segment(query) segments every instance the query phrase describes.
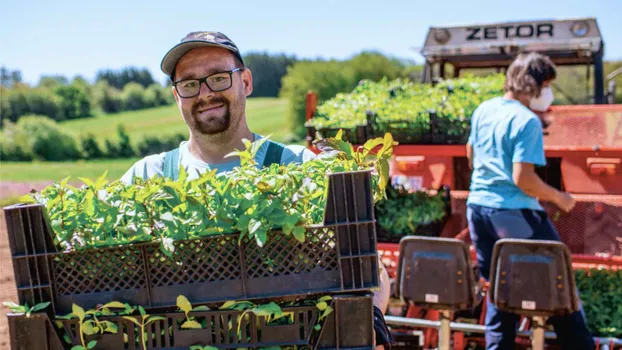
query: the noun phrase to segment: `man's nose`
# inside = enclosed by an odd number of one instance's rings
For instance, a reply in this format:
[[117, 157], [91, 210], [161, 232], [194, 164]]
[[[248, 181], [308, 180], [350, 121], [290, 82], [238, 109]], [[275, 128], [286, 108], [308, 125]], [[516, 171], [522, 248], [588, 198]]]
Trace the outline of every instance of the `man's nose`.
[[214, 93], [208, 86], [206, 81], [201, 81], [199, 87], [200, 89], [198, 97], [208, 97], [213, 95]]

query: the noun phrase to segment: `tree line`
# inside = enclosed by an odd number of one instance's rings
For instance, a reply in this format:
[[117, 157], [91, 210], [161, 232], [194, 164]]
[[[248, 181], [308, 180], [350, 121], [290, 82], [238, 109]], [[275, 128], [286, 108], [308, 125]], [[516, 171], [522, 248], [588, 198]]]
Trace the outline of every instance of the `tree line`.
[[156, 107], [170, 104], [174, 101], [170, 89], [155, 82], [148, 70], [129, 67], [118, 71], [104, 70], [97, 73], [97, 77], [93, 85], [78, 75], [71, 80], [66, 77], [57, 75], [52, 76], [46, 75], [42, 76], [36, 85], [25, 84], [21, 78], [21, 73], [2, 67], [0, 71], [0, 111], [3, 127], [6, 121], [16, 122], [23, 116], [33, 114], [46, 116], [52, 120], [59, 121], [90, 117], [98, 113], [115, 113], [128, 110], [133, 110]]
[[[120, 70], [102, 70], [97, 73], [94, 83], [90, 83], [79, 76], [69, 79], [63, 76], [42, 76], [36, 86], [23, 83], [20, 71], [0, 68], [0, 111], [2, 128], [7, 130], [7, 125], [11, 126], [12, 136], [3, 130], [1, 159], [6, 160], [19, 160], [40, 159], [51, 160], [106, 157], [136, 156], [166, 146], [168, 141], [149, 140], [124, 154], [112, 141], [102, 149], [97, 148], [87, 139], [59, 142], [55, 145], [67, 144], [69, 150], [56, 156], [41, 154], [36, 146], [18, 140], [31, 132], [34, 123], [32, 118], [19, 123], [21, 117], [32, 115], [44, 116], [53, 122], [88, 117], [101, 113], [112, 113], [167, 105], [174, 102], [170, 80], [159, 85], [146, 68], [127, 67]], [[292, 128], [292, 137], [290, 141], [302, 140], [305, 135], [305, 99], [308, 91], [316, 91], [319, 104], [341, 92], [350, 92], [363, 78], [377, 81], [385, 77], [389, 79], [406, 78], [417, 81], [421, 79], [422, 66], [409, 61], [400, 60], [372, 51], [365, 51], [344, 60], [324, 59], [300, 59], [295, 56], [262, 52], [249, 53], [243, 57], [246, 65], [252, 72], [254, 89], [251, 97], [282, 97], [288, 100], [287, 117]], [[566, 96], [577, 95], [585, 99], [591, 89], [591, 79], [582, 72], [583, 67], [562, 67], [556, 85], [568, 94], [557, 94], [558, 103], [575, 103]], [[605, 75], [622, 65], [622, 61], [605, 63]], [[622, 89], [618, 88], [617, 103], [622, 102]], [[622, 74], [615, 79], [622, 87]], [[62, 134], [61, 124], [53, 127]], [[19, 146], [10, 146], [16, 139]], [[64, 140], [68, 138], [56, 135]]]

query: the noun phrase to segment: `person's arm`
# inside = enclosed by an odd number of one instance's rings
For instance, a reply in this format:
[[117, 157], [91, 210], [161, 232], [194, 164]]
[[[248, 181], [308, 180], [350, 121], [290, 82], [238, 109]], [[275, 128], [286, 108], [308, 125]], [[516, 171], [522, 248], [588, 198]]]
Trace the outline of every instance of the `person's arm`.
[[536, 165], [546, 166], [546, 160], [544, 151], [542, 125], [539, 119], [533, 118], [518, 128], [516, 134], [512, 135], [513, 148], [512, 161], [513, 162], [512, 175], [513, 182], [527, 195], [533, 197], [546, 201], [550, 201], [564, 211], [570, 211], [574, 205], [574, 199], [568, 194], [559, 191], [545, 183], [537, 174], [534, 169]]
[[[379, 285], [380, 289], [374, 292], [373, 301], [374, 306], [379, 309], [381, 314], [374, 313], [375, 320], [374, 321], [375, 335], [376, 343], [392, 341], [389, 331], [386, 326], [383, 316], [388, 308], [391, 290], [391, 282], [387, 271], [379, 256], [378, 261], [380, 270], [379, 273]], [[376, 346], [375, 350], [381, 350], [385, 349], [384, 343]]]
[[466, 156], [468, 160], [468, 164], [470, 169], [473, 170], [473, 148], [471, 144], [467, 142], [466, 147]]
[[378, 257], [378, 261], [380, 269], [379, 277], [380, 281], [379, 280], [380, 289], [374, 292], [373, 304], [381, 310], [384, 315], [388, 307], [390, 297], [391, 289], [391, 284], [389, 276], [387, 271], [382, 261]]
[[567, 212], [571, 210], [574, 207], [575, 201], [569, 194], [559, 191], [546, 183], [539, 177], [535, 171], [534, 164], [518, 162], [520, 163], [513, 163], [513, 181], [523, 192], [530, 196], [546, 201], [552, 202], [561, 209]]

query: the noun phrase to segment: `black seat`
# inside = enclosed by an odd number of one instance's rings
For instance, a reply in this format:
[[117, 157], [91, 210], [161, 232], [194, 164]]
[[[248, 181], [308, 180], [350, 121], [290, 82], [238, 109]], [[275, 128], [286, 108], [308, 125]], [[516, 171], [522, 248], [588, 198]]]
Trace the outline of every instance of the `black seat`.
[[572, 270], [571, 257], [569, 250], [563, 243], [555, 241], [512, 239], [501, 239], [494, 245], [490, 277], [490, 292], [491, 301], [501, 310], [529, 316], [548, 316], [568, 314], [579, 310], [574, 274]]
[[416, 305], [451, 311], [469, 309], [475, 304], [475, 295], [473, 271], [470, 263], [468, 247], [464, 242], [456, 239], [411, 236], [403, 238], [400, 242], [400, 259], [396, 279], [396, 295], [404, 301]]

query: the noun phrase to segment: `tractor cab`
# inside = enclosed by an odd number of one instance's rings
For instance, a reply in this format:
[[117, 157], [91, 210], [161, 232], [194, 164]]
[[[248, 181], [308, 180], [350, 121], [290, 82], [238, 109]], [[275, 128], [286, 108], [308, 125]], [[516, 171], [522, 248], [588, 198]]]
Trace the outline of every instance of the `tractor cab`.
[[586, 66], [587, 85], [593, 87], [593, 91], [578, 103], [599, 104], [612, 103], [615, 95], [615, 81], [610, 84], [609, 91], [605, 93], [605, 81], [603, 65], [604, 43], [596, 19], [592, 18], [556, 20], [546, 20], [468, 25], [470, 26], [430, 27], [421, 52], [425, 59], [423, 82], [431, 82], [439, 78], [457, 77], [466, 70], [479, 69], [490, 69], [503, 73], [518, 54], [524, 52], [538, 52], [548, 56], [558, 66]]

